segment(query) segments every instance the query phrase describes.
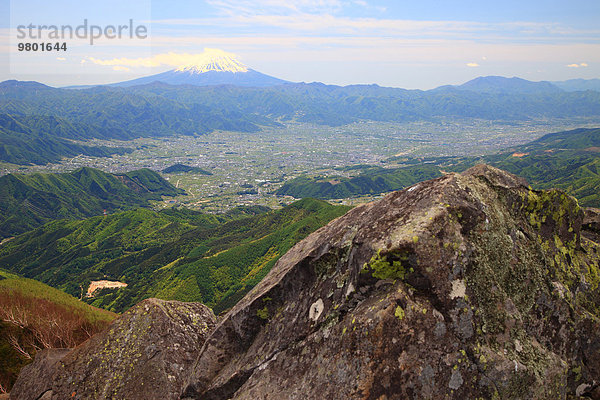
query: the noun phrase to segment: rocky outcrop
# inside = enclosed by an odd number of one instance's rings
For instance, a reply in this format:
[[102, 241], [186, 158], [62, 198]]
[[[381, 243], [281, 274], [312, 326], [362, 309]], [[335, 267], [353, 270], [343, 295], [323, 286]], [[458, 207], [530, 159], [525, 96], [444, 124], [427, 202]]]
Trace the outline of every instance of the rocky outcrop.
[[188, 303], [148, 299], [138, 304], [112, 323], [108, 330], [96, 335], [80, 346], [72, 350], [52, 350], [40, 352], [33, 363], [23, 369], [11, 392], [11, 399], [141, 399], [174, 399], [178, 397], [183, 381], [184, 372], [192, 366], [206, 338], [216, 323], [215, 317], [210, 309], [199, 303]]
[[52, 394], [47, 389], [52, 387], [52, 375], [48, 371], [56, 371], [60, 366], [60, 361], [71, 349], [44, 349], [37, 353], [34, 362], [26, 366], [22, 369], [18, 379], [19, 384], [17, 388], [12, 390], [12, 394], [11, 398], [16, 399], [38, 399], [49, 400]]
[[216, 324], [213, 314], [200, 304], [146, 300], [126, 313], [106, 331], [66, 354], [45, 352], [20, 374], [11, 398], [150, 399], [270, 399], [551, 399], [600, 398], [600, 250], [592, 235], [599, 221], [589, 209], [585, 214], [574, 199], [560, 191], [535, 191], [518, 177], [488, 166], [476, 166], [461, 174], [449, 174], [388, 195], [380, 201], [357, 207], [301, 241], [279, 260], [267, 276]]
[[355, 208], [303, 240], [282, 257], [267, 276], [219, 322], [207, 340], [184, 388], [182, 399], [282, 399], [561, 398], [598, 395], [596, 386], [600, 379], [599, 245], [581, 235], [583, 212], [574, 199], [560, 191], [535, 191], [518, 177], [487, 166], [477, 166], [461, 174], [450, 174], [386, 196], [380, 201]]

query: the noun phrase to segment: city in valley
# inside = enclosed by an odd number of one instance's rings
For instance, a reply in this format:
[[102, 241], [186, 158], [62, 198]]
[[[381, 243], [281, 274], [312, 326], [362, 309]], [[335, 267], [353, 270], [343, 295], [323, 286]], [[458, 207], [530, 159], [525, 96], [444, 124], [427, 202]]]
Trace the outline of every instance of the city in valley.
[[[594, 126], [597, 121], [584, 118], [580, 120], [548, 120], [516, 122], [473, 120], [434, 120], [427, 122], [397, 123], [365, 121], [337, 127], [300, 123], [289, 123], [282, 127], [266, 127], [255, 133], [216, 131], [206, 135], [157, 138], [142, 138], [129, 141], [111, 141], [93, 140], [86, 143], [131, 148], [133, 152], [106, 158], [81, 156], [65, 159], [60, 163], [41, 166], [19, 166], [0, 163], [0, 173], [67, 172], [85, 166], [97, 168], [107, 172], [124, 172], [147, 167], [158, 172], [176, 163], [200, 168], [213, 174], [184, 173], [162, 174], [174, 185], [185, 190], [188, 195], [154, 204], [156, 208], [180, 205], [207, 212], [222, 212], [236, 206], [247, 205], [264, 205], [275, 209], [294, 201], [290, 196], [275, 196], [274, 192], [286, 181], [299, 176], [340, 176], [351, 177], [360, 173], [360, 169], [344, 169], [356, 165], [372, 165], [388, 168], [402, 166], [402, 160], [427, 157], [472, 156], [489, 154], [508, 147], [527, 143], [547, 133], [579, 127]], [[346, 199], [338, 199], [331, 202], [352, 205], [373, 200], [382, 194]]]

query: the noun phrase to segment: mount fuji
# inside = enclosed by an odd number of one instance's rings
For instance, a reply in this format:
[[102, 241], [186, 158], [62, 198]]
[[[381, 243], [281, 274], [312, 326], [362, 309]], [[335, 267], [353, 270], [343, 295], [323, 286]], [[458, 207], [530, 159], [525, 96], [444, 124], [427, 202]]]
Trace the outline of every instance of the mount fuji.
[[221, 85], [231, 85], [251, 87], [265, 87], [283, 84], [290, 82], [258, 72], [249, 68], [237, 60], [233, 54], [217, 49], [206, 49], [203, 53], [193, 56], [187, 63], [169, 71], [149, 76], [112, 84], [109, 86], [127, 87], [160, 82], [172, 85], [193, 85], [198, 86]]

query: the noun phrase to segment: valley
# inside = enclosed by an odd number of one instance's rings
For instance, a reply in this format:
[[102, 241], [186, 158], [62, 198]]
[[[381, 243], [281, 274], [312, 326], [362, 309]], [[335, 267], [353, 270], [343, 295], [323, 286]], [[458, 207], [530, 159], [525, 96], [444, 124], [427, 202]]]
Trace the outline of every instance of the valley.
[[[600, 125], [600, 119], [581, 118], [577, 119], [553, 119], [534, 121], [492, 121], [469, 119], [435, 119], [428, 121], [401, 123], [366, 121], [335, 127], [303, 123], [289, 123], [282, 127], [263, 127], [262, 131], [250, 133], [244, 132], [217, 131], [201, 136], [180, 136], [160, 138], [141, 138], [125, 141], [93, 139], [82, 143], [113, 148], [134, 149], [133, 151], [106, 157], [93, 157], [82, 155], [66, 158], [58, 163], [27, 166], [0, 163], [0, 173], [68, 172], [86, 165], [106, 172], [120, 173], [145, 167], [158, 172], [177, 163], [201, 168], [213, 174], [189, 173], [161, 174], [173, 184], [186, 191], [187, 195], [152, 202], [157, 209], [179, 205], [207, 212], [222, 212], [237, 206], [260, 205], [277, 208], [290, 203], [295, 199], [288, 197], [278, 197], [273, 194], [286, 182], [299, 176], [357, 176], [362, 170], [344, 167], [359, 165], [372, 165], [388, 168], [397, 167], [403, 163], [388, 160], [407, 158], [470, 156], [482, 156], [508, 147], [527, 143], [547, 133], [579, 127], [594, 127]], [[338, 199], [339, 204], [358, 204], [379, 197], [375, 195]]]

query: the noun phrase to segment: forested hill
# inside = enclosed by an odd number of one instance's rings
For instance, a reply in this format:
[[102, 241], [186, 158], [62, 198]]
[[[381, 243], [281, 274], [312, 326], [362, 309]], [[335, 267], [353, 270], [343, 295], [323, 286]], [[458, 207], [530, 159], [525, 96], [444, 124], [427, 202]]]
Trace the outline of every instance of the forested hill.
[[133, 151], [131, 149], [100, 146], [93, 146], [83, 145], [72, 141], [72, 139], [82, 139], [84, 135], [100, 137], [107, 134], [103, 128], [98, 128], [70, 122], [54, 116], [39, 116], [33, 115], [21, 116], [5, 114], [0, 114], [0, 161], [17, 164], [43, 164], [60, 161], [64, 157], [73, 157], [81, 154], [96, 157], [106, 157], [116, 154], [122, 154]]
[[281, 196], [288, 195], [297, 198], [313, 197], [323, 199], [339, 199], [365, 195], [369, 195], [398, 190], [418, 182], [434, 178], [441, 175], [439, 167], [432, 165], [417, 165], [405, 168], [389, 169], [376, 167], [365, 170], [358, 176], [351, 178], [337, 176], [329, 177], [307, 177], [303, 176], [290, 180], [277, 190], [276, 194]]
[[0, 267], [36, 279], [77, 296], [83, 287], [85, 291], [91, 281], [104, 279], [121, 281], [128, 284], [126, 288], [102, 292], [90, 300], [93, 305], [119, 312], [148, 297], [202, 302], [219, 312], [232, 306], [264, 277], [274, 264], [289, 248], [312, 232], [348, 211], [349, 207], [333, 206], [321, 200], [305, 199], [278, 210], [266, 212], [262, 209], [236, 209], [224, 215], [207, 215], [184, 209], [169, 209], [159, 212], [141, 209], [87, 219], [82, 221], [55, 221], [18, 237], [0, 246]]
[[149, 200], [159, 200], [164, 196], [173, 196], [185, 193], [182, 189], [177, 189], [157, 173], [148, 169], [144, 169], [121, 174], [110, 174], [96, 169], [84, 167], [69, 173], [51, 174], [38, 173], [29, 175], [11, 174], [0, 177], [0, 237], [8, 237], [22, 233], [53, 220], [64, 218], [83, 218], [101, 214], [105, 211], [110, 212], [132, 208], [149, 206]]

